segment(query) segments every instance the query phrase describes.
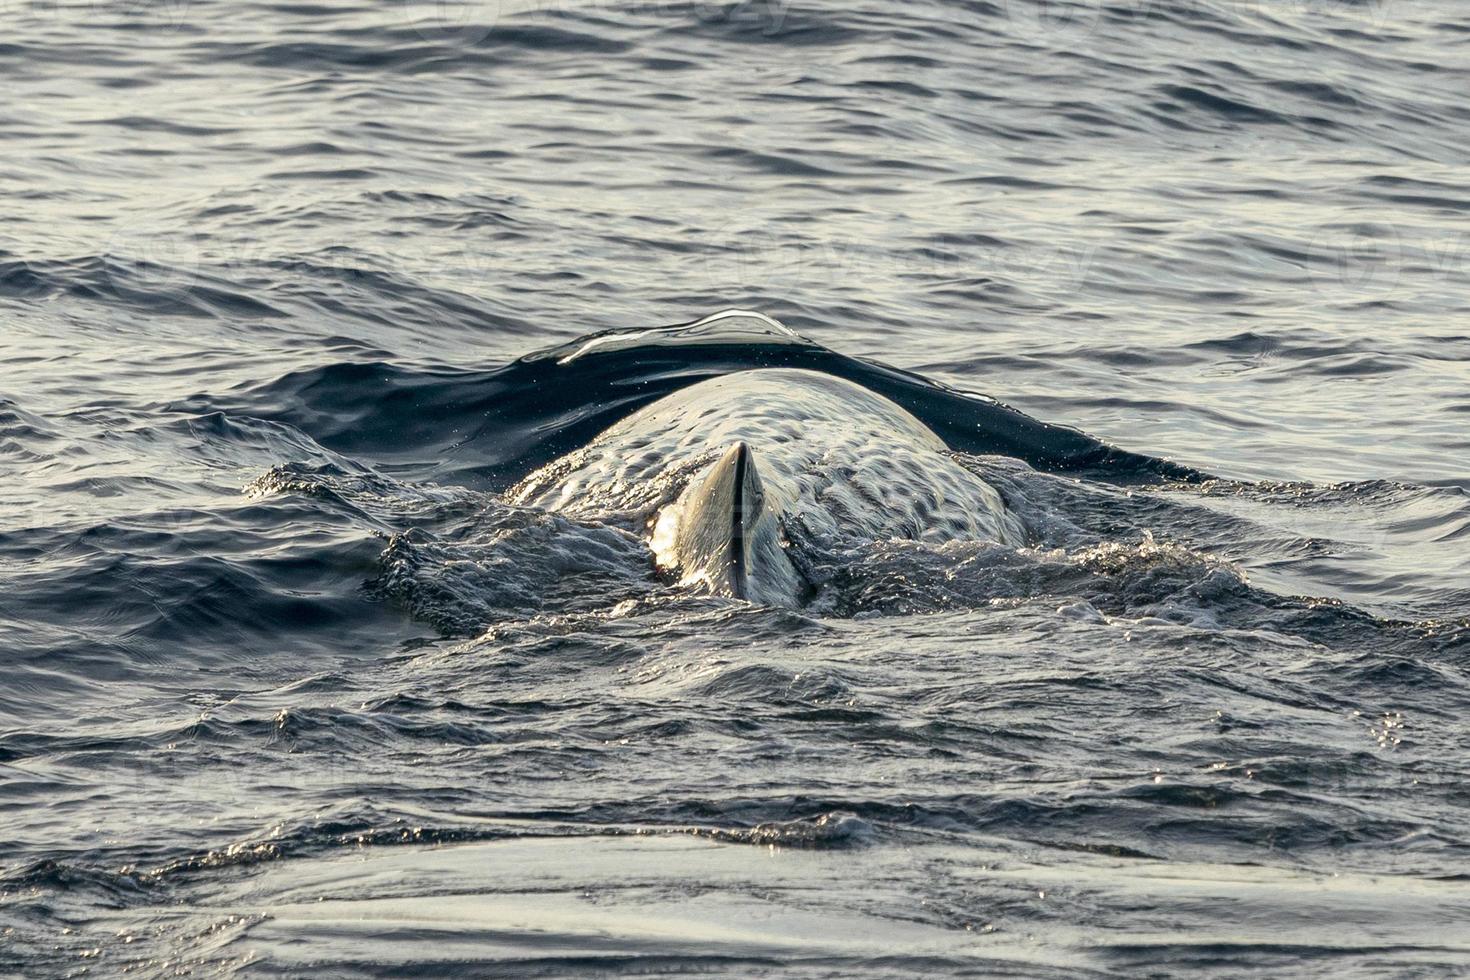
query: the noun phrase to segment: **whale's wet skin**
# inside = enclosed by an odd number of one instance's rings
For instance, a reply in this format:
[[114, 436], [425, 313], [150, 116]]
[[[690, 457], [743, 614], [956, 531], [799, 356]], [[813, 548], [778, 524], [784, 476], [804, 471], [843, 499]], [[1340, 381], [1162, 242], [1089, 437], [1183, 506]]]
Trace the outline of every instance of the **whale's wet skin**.
[[644, 408], [608, 429], [588, 446], [535, 472], [510, 493], [512, 501], [585, 517], [611, 519], [650, 530], [658, 563], [681, 574], [683, 584], [701, 584], [720, 594], [794, 606], [808, 591], [808, 584], [788, 553], [795, 535], [831, 544], [844, 539], [881, 540], [897, 538], [935, 543], [978, 539], [1016, 546], [1025, 542], [1025, 530], [988, 483], [950, 458], [945, 443], [914, 416], [887, 399], [843, 378], [804, 370], [768, 369], [735, 373], [693, 385]]
[[1027, 415], [988, 398], [824, 348], [757, 314], [728, 313], [678, 327], [603, 332], [488, 368], [410, 367], [372, 353], [135, 409], [125, 421], [87, 411], [48, 418], [9, 404], [4, 431], [38, 473], [80, 453], [91, 461], [90, 484], [65, 482], [0, 536], [6, 633], [14, 649], [1, 692], [0, 972], [60, 976], [82, 963], [121, 969], [327, 976], [673, 974], [855, 976], [1273, 970], [1296, 957], [1343, 968], [1359, 961], [1443, 972], [1465, 962], [1467, 808], [1465, 565], [1453, 542], [1470, 511], [1459, 485], [1231, 481]]

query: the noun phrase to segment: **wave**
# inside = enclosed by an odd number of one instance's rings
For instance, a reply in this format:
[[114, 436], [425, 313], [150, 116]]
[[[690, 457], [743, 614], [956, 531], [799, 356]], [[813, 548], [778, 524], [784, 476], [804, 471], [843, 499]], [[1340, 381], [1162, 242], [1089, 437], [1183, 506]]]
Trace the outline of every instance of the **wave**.
[[917, 416], [957, 452], [1014, 456], [1041, 470], [1072, 473], [1121, 482], [1169, 480], [1201, 482], [1209, 475], [1173, 461], [1115, 447], [1074, 428], [1040, 421], [984, 395], [959, 390], [878, 362], [844, 355], [812, 341], [761, 314], [731, 310], [679, 325], [609, 330], [519, 358], [503, 367], [487, 370], [409, 368], [375, 358], [308, 369], [226, 396], [201, 396], [170, 407], [180, 411], [226, 410], [281, 422], [300, 428], [329, 449], [354, 455], [418, 479], [496, 490], [505, 488], [535, 468], [583, 444], [618, 419], [679, 388], [732, 371], [773, 367], [805, 368], [845, 378], [884, 395]]

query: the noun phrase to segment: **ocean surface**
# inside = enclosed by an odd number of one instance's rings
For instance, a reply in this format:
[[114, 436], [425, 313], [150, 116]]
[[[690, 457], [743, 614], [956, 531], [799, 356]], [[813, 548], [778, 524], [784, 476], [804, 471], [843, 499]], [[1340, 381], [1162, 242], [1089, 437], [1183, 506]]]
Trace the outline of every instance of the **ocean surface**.
[[[7, 0], [0, 64], [0, 976], [1231, 976], [1434, 977], [1470, 974], [1470, 13], [1457, 0], [888, 0], [293, 2]], [[636, 534], [504, 502], [506, 488], [656, 397], [712, 375], [759, 366], [804, 366], [871, 386], [924, 420], [1025, 522], [1027, 547], [861, 540], [804, 554], [817, 596], [796, 611], [698, 595], [659, 576]]]

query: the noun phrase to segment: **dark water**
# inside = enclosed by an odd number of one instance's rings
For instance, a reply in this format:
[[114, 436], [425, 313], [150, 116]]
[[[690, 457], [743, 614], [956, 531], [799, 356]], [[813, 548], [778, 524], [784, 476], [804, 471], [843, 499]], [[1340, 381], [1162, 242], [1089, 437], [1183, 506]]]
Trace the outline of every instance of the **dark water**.
[[[1451, 0], [1155, 0], [940, 3], [260, 3], [10, 1], [0, 44], [0, 196], [0, 975], [795, 975], [1445, 975], [1470, 971], [1470, 448], [1469, 19]], [[610, 529], [504, 505], [496, 492], [659, 394], [726, 370], [782, 364], [825, 370], [870, 386], [914, 411], [1003, 494], [1034, 536], [1030, 549], [882, 542], [807, 555], [820, 600], [796, 613], [689, 595], [656, 578], [642, 548]], [[807, 341], [749, 319], [644, 334], [733, 306], [775, 316]], [[588, 348], [581, 338], [609, 328], [639, 328]]]

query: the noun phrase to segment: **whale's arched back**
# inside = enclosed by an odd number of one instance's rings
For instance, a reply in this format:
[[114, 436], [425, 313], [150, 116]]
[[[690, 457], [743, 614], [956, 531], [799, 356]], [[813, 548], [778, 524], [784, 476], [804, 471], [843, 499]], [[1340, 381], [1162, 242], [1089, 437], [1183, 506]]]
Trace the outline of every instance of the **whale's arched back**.
[[812, 548], [844, 549], [854, 542], [908, 539], [934, 543], [977, 539], [1012, 547], [1027, 544], [1027, 530], [993, 487], [950, 455], [944, 442], [918, 418], [883, 396], [845, 379], [802, 369], [768, 368], [726, 375], [681, 389], [618, 421], [580, 449], [534, 472], [509, 492], [511, 502], [614, 523], [636, 533], [645, 533], [658, 566], [688, 586], [764, 604], [799, 606], [819, 583], [802, 575]]

